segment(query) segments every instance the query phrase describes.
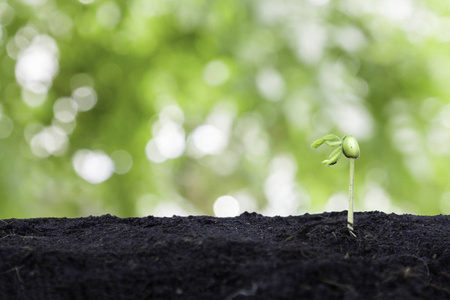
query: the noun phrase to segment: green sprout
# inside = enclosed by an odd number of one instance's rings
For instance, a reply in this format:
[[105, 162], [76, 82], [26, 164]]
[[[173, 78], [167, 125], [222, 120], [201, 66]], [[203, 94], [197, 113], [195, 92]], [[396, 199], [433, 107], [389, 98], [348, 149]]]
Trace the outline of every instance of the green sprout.
[[327, 166], [336, 164], [340, 158], [343, 153], [350, 161], [349, 193], [349, 204], [347, 226], [351, 235], [355, 237], [354, 228], [353, 208], [354, 198], [354, 175], [355, 161], [360, 155], [360, 149], [359, 145], [357, 141], [353, 136], [349, 135], [344, 136], [342, 139], [337, 136], [333, 134], [329, 134], [317, 140], [310, 145], [314, 148], [317, 148], [324, 143], [332, 147], [337, 147], [329, 156], [326, 160], [321, 162]]

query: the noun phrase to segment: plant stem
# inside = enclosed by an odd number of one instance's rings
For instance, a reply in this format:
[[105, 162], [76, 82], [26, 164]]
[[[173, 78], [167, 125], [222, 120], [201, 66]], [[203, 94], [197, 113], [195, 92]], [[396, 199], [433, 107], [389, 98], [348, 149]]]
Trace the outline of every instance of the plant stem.
[[354, 177], [355, 159], [351, 158], [349, 159], [350, 163], [350, 167], [349, 188], [349, 199], [348, 220], [348, 224], [347, 226], [351, 235], [355, 237], [356, 237], [353, 226], [354, 222], [353, 213], [354, 193]]

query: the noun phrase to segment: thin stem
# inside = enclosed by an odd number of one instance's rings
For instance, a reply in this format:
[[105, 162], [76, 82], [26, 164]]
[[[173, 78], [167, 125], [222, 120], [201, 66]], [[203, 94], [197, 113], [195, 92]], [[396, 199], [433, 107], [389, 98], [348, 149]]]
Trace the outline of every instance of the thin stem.
[[354, 193], [354, 175], [355, 163], [355, 159], [351, 158], [350, 159], [350, 167], [349, 188], [349, 199], [348, 220], [348, 226], [349, 231], [352, 236], [356, 237], [353, 226], [354, 222], [353, 213]]

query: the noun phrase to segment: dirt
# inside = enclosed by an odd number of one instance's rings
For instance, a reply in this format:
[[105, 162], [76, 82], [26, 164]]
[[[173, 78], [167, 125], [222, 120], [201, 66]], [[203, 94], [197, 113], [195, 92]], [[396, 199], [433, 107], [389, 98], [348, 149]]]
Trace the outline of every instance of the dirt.
[[351, 236], [346, 228], [346, 211], [320, 214], [283, 217], [267, 217], [254, 213], [245, 213], [235, 218], [218, 218], [206, 216], [159, 218], [150, 216], [142, 218], [120, 218], [109, 215], [74, 219], [62, 218], [15, 219], [0, 220], [0, 299], [310, 299], [450, 299], [450, 216], [424, 216], [385, 214], [380, 212], [355, 213], [355, 237]]

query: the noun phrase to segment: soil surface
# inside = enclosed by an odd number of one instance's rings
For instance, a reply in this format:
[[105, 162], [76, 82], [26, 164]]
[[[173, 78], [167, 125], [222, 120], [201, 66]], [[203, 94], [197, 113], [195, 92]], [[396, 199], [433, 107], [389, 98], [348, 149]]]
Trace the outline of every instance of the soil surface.
[[60, 218], [16, 219], [0, 220], [0, 299], [228, 299], [450, 299], [450, 216], [421, 216], [386, 214], [379, 212], [355, 213], [355, 237], [351, 237], [346, 227], [346, 211], [311, 215], [283, 217], [267, 217], [254, 213], [245, 213], [235, 218], [219, 218], [204, 216], [161, 218], [154, 217], [134, 218], [120, 218], [109, 215], [74, 219]]

